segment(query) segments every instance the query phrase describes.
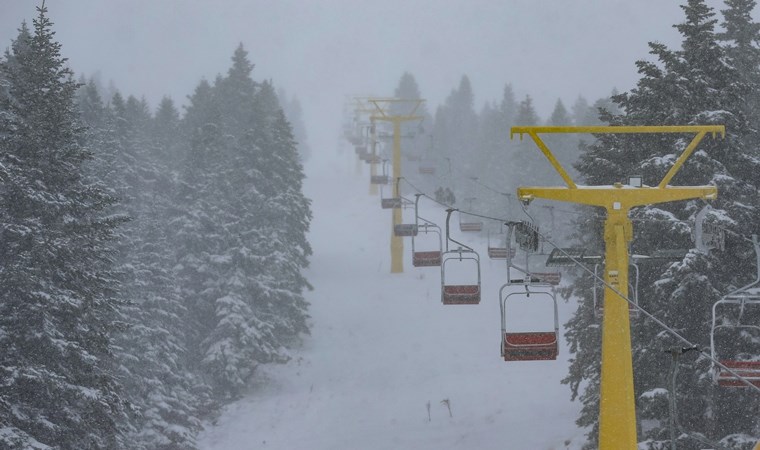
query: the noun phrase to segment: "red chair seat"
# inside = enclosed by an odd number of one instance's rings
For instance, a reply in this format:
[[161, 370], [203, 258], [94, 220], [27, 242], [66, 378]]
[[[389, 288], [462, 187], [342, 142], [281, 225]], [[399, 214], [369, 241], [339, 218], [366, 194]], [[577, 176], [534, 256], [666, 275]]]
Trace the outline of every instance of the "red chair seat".
[[482, 222], [462, 222], [464, 223], [460, 223], [460, 231], [467, 232], [478, 232], [482, 230]]
[[[504, 247], [488, 247], [488, 254], [489, 258], [494, 259], [506, 259], [508, 254], [508, 249]], [[514, 248], [510, 248], [511, 257], [515, 257], [516, 251]]]
[[446, 305], [471, 304], [478, 304], [480, 301], [480, 287], [477, 285], [445, 285], [443, 288], [442, 302]]
[[424, 251], [422, 252], [414, 252], [412, 261], [414, 267], [423, 267], [440, 266], [442, 261], [441, 252], [439, 251]]
[[558, 355], [558, 345], [557, 334], [554, 332], [523, 332], [521, 333], [504, 333], [503, 354], [505, 361], [555, 360]]
[[[760, 361], [746, 361], [722, 360], [721, 363], [733, 370], [739, 375], [746, 379], [753, 385], [760, 387]], [[736, 378], [730, 373], [724, 370], [719, 370], [717, 377], [717, 381], [720, 386], [727, 387], [748, 387], [742, 381]]]
[[538, 278], [541, 282], [546, 283], [553, 285], [558, 285], [561, 280], [561, 272], [548, 272], [544, 273], [538, 272], [532, 272], [531, 274], [532, 278]]

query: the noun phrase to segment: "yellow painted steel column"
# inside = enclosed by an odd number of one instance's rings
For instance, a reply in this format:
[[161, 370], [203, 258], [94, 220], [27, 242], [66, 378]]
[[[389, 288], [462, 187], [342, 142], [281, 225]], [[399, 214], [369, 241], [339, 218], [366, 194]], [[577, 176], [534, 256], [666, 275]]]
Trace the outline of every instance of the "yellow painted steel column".
[[608, 208], [608, 217], [605, 223], [605, 280], [611, 287], [605, 287], [602, 338], [600, 401], [599, 434], [599, 449], [604, 450], [637, 450], [637, 441], [636, 414], [635, 409], [629, 314], [629, 305], [616, 291], [628, 298], [628, 245], [632, 238], [632, 225], [628, 217], [628, 208], [623, 209], [621, 203], [615, 203], [618, 209]]
[[[370, 135], [370, 141], [372, 160], [370, 167], [370, 177], [373, 177], [377, 175], [377, 165], [375, 161], [377, 156], [376, 145], [376, 130], [374, 120], [371, 120]], [[377, 196], [379, 192], [377, 184], [370, 182], [369, 193], [372, 196]]]
[[[566, 187], [520, 187], [517, 192], [520, 200], [527, 203], [536, 198], [540, 198], [577, 203], [605, 208], [608, 215], [605, 225], [605, 281], [612, 287], [605, 287], [602, 339], [599, 427], [599, 449], [604, 450], [635, 450], [637, 446], [637, 433], [629, 313], [628, 303], [620, 297], [628, 295], [628, 247], [632, 237], [632, 224], [627, 215], [632, 207], [698, 198], [713, 199], [717, 197], [717, 188], [713, 186], [670, 186], [669, 183], [701, 140], [710, 132], [714, 139], [717, 134], [725, 136], [725, 128], [721, 125], [697, 126], [563, 127], [513, 127], [510, 134], [529, 135], [565, 182]], [[657, 186], [625, 187], [620, 182], [610, 186], [577, 186], [540, 138], [538, 133], [696, 133], [692, 140]]]
[[[396, 236], [394, 232], [395, 225], [402, 223], [402, 208], [393, 208], [392, 213], [391, 240], [391, 273], [403, 273], [403, 241], [402, 237]], [[393, 123], [393, 156], [392, 160], [393, 164], [393, 198], [400, 198], [400, 193], [398, 189], [399, 184], [397, 181], [401, 175], [401, 153], [400, 138], [402, 118], [394, 118]]]

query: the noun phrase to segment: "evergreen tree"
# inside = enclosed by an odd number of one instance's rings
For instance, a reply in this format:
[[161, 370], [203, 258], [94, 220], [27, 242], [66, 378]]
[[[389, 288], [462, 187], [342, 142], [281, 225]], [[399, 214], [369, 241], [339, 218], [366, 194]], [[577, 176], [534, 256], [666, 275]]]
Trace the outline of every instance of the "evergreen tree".
[[515, 99], [514, 93], [511, 84], [506, 84], [504, 88], [502, 98], [500, 104], [500, 111], [503, 117], [503, 121], [509, 129], [514, 123], [517, 112], [518, 105]]
[[203, 399], [203, 388], [188, 369], [185, 330], [186, 307], [181, 302], [172, 272], [171, 250], [168, 243], [167, 211], [171, 199], [171, 174], [160, 158], [163, 153], [150, 137], [153, 123], [146, 103], [131, 96], [125, 101], [117, 93], [107, 111], [105, 126], [98, 131], [105, 137], [99, 149], [101, 176], [122, 200], [119, 211], [132, 219], [123, 227], [117, 260], [122, 288], [119, 295], [125, 304], [123, 319], [128, 328], [116, 337], [117, 354], [126, 395], [137, 412], [133, 420], [129, 435], [132, 448], [157, 449], [190, 449], [195, 447], [195, 435], [200, 428], [197, 409], [199, 399]]
[[180, 160], [180, 147], [181, 143], [180, 124], [180, 115], [172, 99], [168, 97], [163, 97], [156, 111], [151, 128], [151, 139], [157, 146], [158, 155], [156, 155], [158, 161], [170, 171]]
[[751, 15], [756, 6], [756, 0], [725, 0], [727, 9], [721, 11], [724, 18], [723, 24], [724, 32], [717, 33], [718, 39], [726, 46], [726, 53], [739, 75], [742, 82], [748, 86], [748, 91], [745, 97], [743, 112], [747, 118], [751, 131], [747, 136], [746, 145], [757, 150], [760, 139], [760, 80], [760, 24], [753, 20]]
[[183, 122], [192, 135], [177, 197], [177, 210], [172, 221], [175, 230], [176, 270], [194, 333], [189, 336], [189, 346], [198, 357], [190, 364], [205, 377], [218, 400], [237, 398], [259, 364], [287, 361], [287, 347], [297, 341], [299, 334], [306, 332], [306, 304], [300, 292], [309, 285], [300, 273], [311, 251], [305, 238], [310, 218], [308, 203], [300, 192], [303, 174], [291, 128], [285, 119], [271, 83], [256, 83], [249, 77], [253, 66], [240, 46], [233, 55], [233, 64], [226, 77], [219, 77], [212, 86], [203, 81], [197, 88]]
[[586, 99], [582, 96], [578, 96], [571, 109], [571, 115], [573, 124], [577, 126], [591, 125], [595, 123], [596, 114], [591, 109]]
[[467, 178], [475, 176], [480, 166], [475, 162], [478, 154], [476, 144], [478, 125], [478, 117], [474, 110], [474, 94], [468, 77], [464, 75], [461, 79], [458, 88], [452, 91], [443, 105], [439, 107], [436, 113], [433, 131], [433, 138], [436, 148], [436, 153], [439, 153], [444, 161], [450, 162], [455, 180], [451, 180], [450, 187], [458, 198], [466, 198], [475, 197], [476, 186], [469, 182]]
[[[641, 77], [635, 89], [612, 98], [624, 114], [602, 114], [602, 120], [615, 125], [659, 125], [724, 124], [727, 130], [726, 140], [704, 140], [674, 180], [673, 185], [718, 185], [715, 220], [739, 235], [757, 233], [758, 196], [755, 178], [759, 164], [744, 147], [745, 137], [751, 130], [745, 118], [742, 100], [747, 87], [716, 40], [714, 12], [701, 0], [690, 0], [683, 7], [686, 21], [675, 26], [683, 37], [681, 49], [671, 50], [661, 44], [650, 43], [651, 52], [659, 62], [638, 61], [637, 66]], [[726, 251], [706, 255], [691, 251], [684, 260], [671, 264], [642, 264], [639, 297], [642, 307], [676, 329], [688, 339], [705, 347], [709, 346], [709, 325], [712, 304], [733, 286], [740, 285], [754, 273], [751, 253], [742, 239], [729, 239]], [[737, 435], [757, 433], [756, 418], [760, 402], [713, 386], [706, 360], [683, 357], [676, 391], [681, 423], [687, 429], [700, 432], [715, 440], [738, 440]], [[577, 167], [588, 184], [613, 184], [634, 173], [642, 174], [646, 185], [655, 185], [672, 165], [676, 153], [688, 143], [680, 135], [601, 135], [587, 149]], [[678, 343], [653, 322], [642, 318], [632, 324], [635, 384], [639, 422], [647, 421], [640, 431], [641, 448], [654, 449], [666, 448], [669, 440], [667, 408], [670, 358], [661, 351]], [[594, 447], [598, 406], [599, 329], [595, 327], [590, 295], [593, 280], [583, 275], [572, 289], [582, 297], [583, 302], [576, 315], [568, 324], [567, 336], [574, 354], [567, 379], [576, 396], [582, 381], [588, 382], [580, 397], [584, 405], [578, 424], [592, 427], [589, 446]], [[634, 229], [633, 253], [650, 254], [659, 248], [690, 247], [688, 221], [701, 207], [697, 200], [644, 207], [633, 211]], [[600, 230], [600, 220], [590, 215], [579, 224], [579, 238], [593, 248], [601, 248], [600, 233], [592, 234], [584, 230]], [[697, 443], [684, 435], [679, 442], [679, 448], [700, 448]]]
[[78, 86], [60, 53], [61, 45], [55, 41], [47, 9], [42, 5], [34, 22], [33, 33], [22, 32], [0, 69], [7, 87], [0, 109], [0, 166], [6, 171], [0, 196], [0, 252], [3, 256], [0, 280], [0, 423], [4, 431], [0, 436], [1, 446], [5, 448], [77, 448], [82, 449], [121, 448], [124, 418], [118, 383], [114, 379], [111, 334], [116, 328], [115, 319], [120, 306], [115, 299], [111, 257], [114, 231], [120, 220], [103, 214], [115, 202], [99, 185], [83, 178], [83, 166], [92, 159], [90, 151], [82, 145], [85, 133], [79, 125], [74, 102]]
[[293, 127], [293, 133], [297, 143], [300, 157], [303, 162], [307, 161], [311, 155], [311, 150], [308, 141], [306, 129], [303, 120], [303, 112], [299, 99], [294, 96], [289, 99], [284, 89], [278, 89], [278, 95], [279, 103], [281, 104], [286, 117]]
[[[425, 189], [431, 188], [433, 184], [430, 178], [419, 175], [419, 169], [420, 165], [436, 167], [441, 171], [441, 158], [433, 141], [432, 118], [427, 108], [427, 103], [423, 102], [419, 106], [414, 114], [423, 118], [419, 121], [410, 121], [401, 123], [402, 149], [402, 154], [408, 161], [419, 161], [413, 164], [402, 164], [402, 176], [413, 181], [415, 185]], [[404, 72], [401, 77], [394, 91], [394, 98], [412, 100], [424, 100], [415, 77], [410, 72]], [[413, 103], [390, 104], [390, 111], [394, 114], [405, 115], [410, 113]], [[399, 189], [407, 188], [402, 184]]]

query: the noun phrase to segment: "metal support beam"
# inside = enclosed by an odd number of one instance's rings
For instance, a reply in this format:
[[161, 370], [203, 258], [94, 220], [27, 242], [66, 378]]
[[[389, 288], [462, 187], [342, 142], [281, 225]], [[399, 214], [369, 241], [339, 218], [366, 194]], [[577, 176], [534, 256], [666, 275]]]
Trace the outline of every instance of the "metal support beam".
[[[372, 122], [379, 121], [384, 121], [393, 123], [393, 153], [392, 157], [394, 186], [393, 197], [398, 199], [400, 195], [398, 181], [402, 175], [401, 166], [401, 123], [408, 121], [421, 120], [425, 117], [414, 115], [424, 100], [420, 99], [378, 98], [371, 98], [366, 100], [376, 108], [370, 118]], [[402, 223], [402, 208], [393, 208], [392, 213], [392, 221], [390, 231], [391, 273], [403, 273], [403, 238], [394, 234], [395, 226]], [[412, 104], [410, 113], [401, 115], [391, 115], [388, 110], [390, 104]]]
[[[603, 326], [602, 333], [602, 354], [599, 427], [599, 448], [603, 450], [637, 449], [636, 418], [630, 334], [629, 307], [623, 297], [628, 297], [628, 281], [629, 245], [633, 235], [632, 224], [627, 215], [632, 207], [696, 198], [713, 199], [717, 197], [717, 188], [713, 186], [685, 186], [673, 187], [668, 185], [688, 157], [707, 133], [726, 135], [723, 126], [657, 126], [653, 127], [513, 127], [510, 136], [527, 134], [531, 136], [552, 165], [566, 182], [567, 187], [518, 187], [518, 198], [526, 204], [535, 198], [542, 198], [602, 207], [608, 212], [604, 230], [606, 271], [604, 278], [608, 285], [605, 289]], [[694, 138], [661, 181], [657, 187], [630, 187], [617, 183], [611, 186], [577, 186], [538, 136], [539, 133], [697, 133]]]

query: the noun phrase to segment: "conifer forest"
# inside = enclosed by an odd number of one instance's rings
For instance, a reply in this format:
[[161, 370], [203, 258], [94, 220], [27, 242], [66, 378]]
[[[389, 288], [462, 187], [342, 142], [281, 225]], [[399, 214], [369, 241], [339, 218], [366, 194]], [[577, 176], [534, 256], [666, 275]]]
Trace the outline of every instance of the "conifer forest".
[[[329, 16], [327, 29], [301, 27], [291, 39], [319, 43], [325, 54], [296, 52], [274, 32], [263, 64], [246, 39], [235, 36], [211, 72], [191, 73], [195, 87], [177, 97], [129, 91], [98, 69], [81, 70], [56, 22], [72, 18], [61, 0], [22, 2], [0, 0], [0, 9], [21, 13], [0, 53], [0, 450], [404, 449], [760, 450], [760, 87], [760, 10], [756, 0], [679, 0], [670, 39], [660, 40], [654, 26], [637, 30], [643, 51], [628, 60], [629, 85], [600, 71], [578, 54], [553, 56], [553, 62], [587, 66], [598, 92], [538, 89], [519, 73], [537, 69], [506, 53], [495, 96], [463, 53], [461, 68], [440, 63], [431, 73], [382, 53], [376, 66], [360, 66], [340, 53], [359, 50], [376, 25]], [[456, 36], [460, 26], [445, 21], [446, 14], [477, 17], [485, 30], [520, 2], [414, 1], [403, 11], [420, 37], [419, 63], [448, 53], [428, 39], [437, 19]], [[311, 2], [286, 6], [253, 2], [274, 31], [295, 20], [322, 21]], [[612, 35], [636, 26], [635, 5], [604, 5], [632, 18], [629, 24], [607, 24]], [[278, 60], [287, 60], [285, 80], [303, 79], [304, 92], [269, 74]], [[174, 93], [179, 81], [153, 74], [150, 82]], [[348, 27], [355, 41], [321, 36], [334, 27]], [[625, 199], [649, 196], [621, 215], [617, 191]], [[321, 80], [312, 62], [330, 67], [337, 81]], [[548, 298], [540, 327], [533, 308]], [[209, 33], [200, 19], [188, 33]], [[391, 83], [374, 83], [389, 66]], [[124, 34], [125, 45], [151, 45]], [[466, 47], [473, 58], [491, 47]], [[579, 190], [595, 200], [572, 201]], [[550, 22], [567, 18], [536, 12]], [[615, 313], [626, 320], [619, 336]], [[364, 6], [379, 17], [384, 6]], [[192, 0], [181, 15], [204, 3]], [[328, 107], [319, 103], [338, 88]], [[551, 373], [553, 388], [539, 386]], [[521, 28], [528, 49], [531, 30]], [[559, 32], [549, 45], [563, 46]]]

